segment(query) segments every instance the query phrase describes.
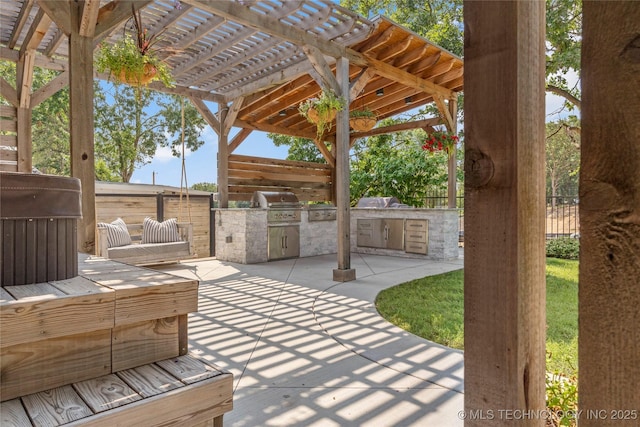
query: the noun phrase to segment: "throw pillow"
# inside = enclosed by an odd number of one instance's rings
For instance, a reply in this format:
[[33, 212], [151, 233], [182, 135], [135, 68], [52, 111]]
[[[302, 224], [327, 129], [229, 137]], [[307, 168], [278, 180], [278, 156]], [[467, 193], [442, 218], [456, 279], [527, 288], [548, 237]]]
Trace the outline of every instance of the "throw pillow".
[[116, 220], [110, 223], [98, 223], [97, 226], [99, 228], [107, 228], [107, 242], [109, 248], [114, 247], [123, 246], [131, 244], [131, 238], [128, 231], [126, 223], [121, 218], [117, 218]]
[[181, 239], [178, 231], [177, 220], [173, 218], [166, 220], [161, 223], [151, 218], [148, 217], [143, 220], [142, 243], [163, 243], [180, 241]]

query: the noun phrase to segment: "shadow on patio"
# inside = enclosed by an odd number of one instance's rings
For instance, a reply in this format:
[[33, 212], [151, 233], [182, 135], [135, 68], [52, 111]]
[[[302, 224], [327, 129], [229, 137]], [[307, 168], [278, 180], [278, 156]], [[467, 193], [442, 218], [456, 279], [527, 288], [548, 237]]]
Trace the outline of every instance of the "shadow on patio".
[[199, 312], [190, 317], [190, 349], [234, 373], [234, 410], [225, 416], [225, 426], [362, 426], [462, 426], [457, 412], [463, 409], [463, 361], [462, 352], [443, 347], [414, 336], [388, 323], [377, 314], [373, 302], [379, 290], [416, 278], [462, 268], [462, 260], [442, 262], [353, 254], [352, 266], [357, 270], [358, 278], [355, 282], [338, 283], [331, 281], [331, 271], [335, 263], [335, 256], [311, 257], [252, 265], [224, 263], [216, 260], [199, 260], [161, 268], [168, 272], [201, 280]]

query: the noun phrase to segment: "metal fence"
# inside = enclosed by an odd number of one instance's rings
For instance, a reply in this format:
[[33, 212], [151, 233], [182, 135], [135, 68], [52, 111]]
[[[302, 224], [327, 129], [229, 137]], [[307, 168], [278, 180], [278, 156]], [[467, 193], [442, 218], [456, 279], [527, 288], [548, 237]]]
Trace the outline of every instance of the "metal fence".
[[[546, 199], [546, 212], [545, 231], [547, 240], [562, 237], [578, 237], [580, 233], [579, 224], [579, 205], [577, 196], [548, 196]], [[433, 208], [446, 208], [448, 205], [448, 197], [446, 191], [429, 193], [426, 199], [426, 207]], [[456, 200], [456, 206], [459, 212], [459, 218], [460, 242], [464, 242], [464, 199], [463, 192], [459, 191]]]

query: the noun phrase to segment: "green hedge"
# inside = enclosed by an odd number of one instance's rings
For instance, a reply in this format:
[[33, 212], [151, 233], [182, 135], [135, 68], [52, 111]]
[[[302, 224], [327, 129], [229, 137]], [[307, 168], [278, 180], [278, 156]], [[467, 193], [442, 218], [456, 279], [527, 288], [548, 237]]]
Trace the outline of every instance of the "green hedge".
[[566, 259], [579, 260], [579, 239], [573, 238], [559, 238], [557, 239], [547, 240], [546, 245], [546, 256], [549, 257]]

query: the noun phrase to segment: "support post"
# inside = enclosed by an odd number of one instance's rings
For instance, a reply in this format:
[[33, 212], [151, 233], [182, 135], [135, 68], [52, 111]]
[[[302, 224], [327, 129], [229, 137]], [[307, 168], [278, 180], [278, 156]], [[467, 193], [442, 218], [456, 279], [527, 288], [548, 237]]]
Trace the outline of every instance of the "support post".
[[[537, 0], [501, 1], [464, 0], [465, 41], [465, 221], [464, 297], [465, 359], [465, 410], [469, 413], [495, 414], [491, 426], [514, 426], [514, 420], [500, 415], [507, 410], [541, 413], [545, 408], [545, 250], [544, 244], [545, 204], [544, 146], [545, 138], [544, 113], [545, 69], [545, 3]], [[488, 425], [485, 417], [470, 417], [465, 420], [465, 427]], [[543, 427], [546, 420], [542, 416], [527, 420], [522, 425]]]
[[640, 97], [640, 34], [640, 5], [635, 1], [583, 1], [582, 78], [582, 123], [580, 181], [580, 231], [579, 300], [579, 408], [585, 415], [580, 420], [580, 427], [640, 426], [640, 395], [638, 391], [640, 372], [638, 357], [640, 350], [640, 330], [637, 317], [640, 304], [640, 170]]
[[32, 111], [31, 107], [27, 108], [18, 107], [16, 120], [17, 126], [17, 172], [32, 173], [33, 169], [32, 160]]
[[[333, 270], [333, 280], [343, 282], [355, 280], [355, 269], [351, 269], [350, 260], [350, 193], [349, 148], [350, 144], [349, 133], [349, 111], [348, 107], [337, 113], [336, 128], [336, 138], [335, 179], [334, 184], [336, 196], [337, 218], [337, 226], [338, 234], [337, 239], [338, 261], [338, 268]], [[349, 103], [349, 61], [345, 58], [338, 58], [336, 64], [336, 78], [341, 91], [340, 95], [345, 97], [347, 107]]]
[[220, 208], [228, 208], [229, 197], [228, 188], [228, 167], [229, 157], [228, 132], [225, 132], [225, 124], [228, 111], [228, 106], [223, 103], [218, 103], [220, 129], [218, 133], [219, 140], [218, 149], [218, 162], [217, 166], [218, 172], [218, 190], [219, 198], [218, 202]]
[[[457, 208], [457, 148], [454, 146], [448, 158], [448, 208], [453, 209]], [[453, 97], [449, 100], [448, 107], [452, 119], [450, 132], [457, 135], [457, 114], [458, 110], [457, 103], [457, 97]]]
[[72, 31], [69, 37], [69, 73], [70, 119], [71, 163], [71, 176], [80, 179], [82, 188], [82, 218], [78, 222], [78, 251], [94, 255], [95, 251], [96, 216], [95, 199], [94, 131], [93, 106], [93, 38], [81, 36], [79, 32], [82, 18], [84, 2], [69, 1]]

